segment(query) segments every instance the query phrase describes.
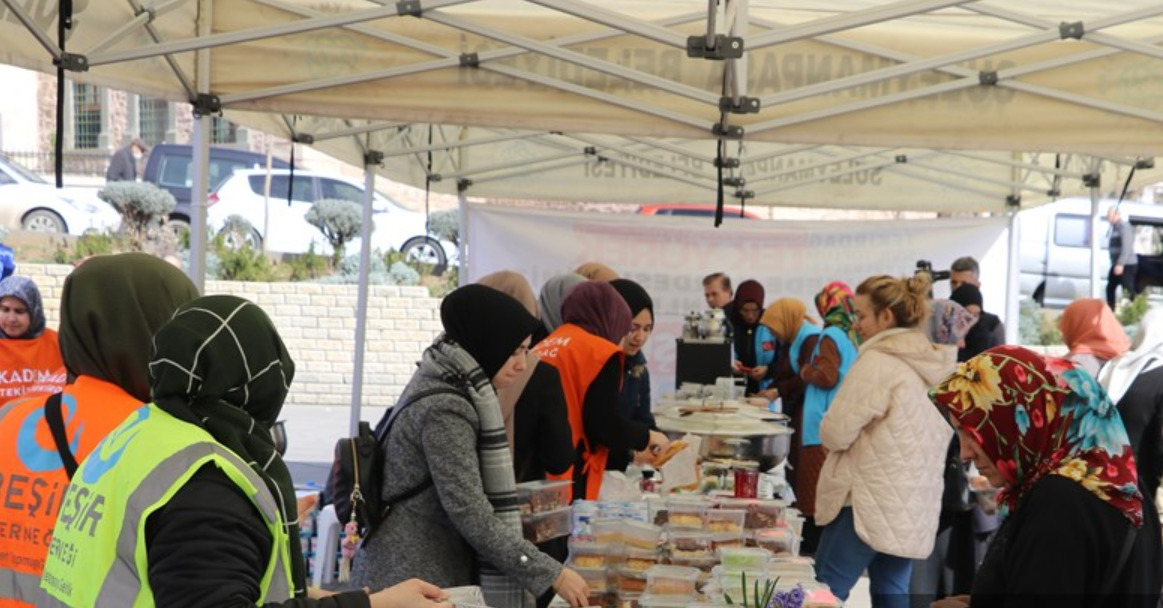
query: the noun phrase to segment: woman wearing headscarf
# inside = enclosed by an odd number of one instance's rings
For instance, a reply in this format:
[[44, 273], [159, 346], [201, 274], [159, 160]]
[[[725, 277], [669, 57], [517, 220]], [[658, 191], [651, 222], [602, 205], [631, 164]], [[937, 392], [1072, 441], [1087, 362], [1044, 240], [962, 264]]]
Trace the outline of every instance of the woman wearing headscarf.
[[[95, 257], [66, 277], [61, 298], [60, 351], [70, 379], [54, 408], [48, 396], [24, 397], [5, 406], [0, 415], [0, 479], [24, 478], [29, 488], [37, 488], [43, 509], [0, 509], [0, 526], [53, 531], [65, 490], [76, 469], [76, 463], [84, 460], [108, 434], [150, 398], [148, 367], [152, 335], [172, 316], [177, 307], [198, 296], [192, 282], [178, 269], [148, 254], [129, 253]], [[34, 606], [41, 572], [49, 549], [47, 543], [26, 542], [21, 536], [0, 535], [0, 605]], [[62, 450], [54, 438], [49, 419], [60, 421]], [[23, 604], [11, 594], [11, 590], [23, 590]]]
[[365, 542], [354, 562], [353, 581], [374, 588], [416, 577], [446, 587], [480, 584], [489, 606], [519, 607], [532, 605], [532, 598], [553, 589], [573, 606], [583, 605], [587, 596], [585, 580], [523, 538], [515, 491], [515, 477], [495, 390], [509, 386], [526, 365], [530, 336], [539, 322], [514, 298], [482, 285], [468, 285], [451, 292], [441, 304], [442, 333], [424, 353], [415, 374], [403, 392], [400, 403], [409, 404], [412, 395], [420, 400], [394, 413], [394, 421], [383, 440], [385, 462], [382, 500], [391, 507], [379, 528]]
[[[525, 370], [516, 376], [510, 385], [498, 390], [497, 394], [513, 458], [516, 481], [520, 483], [545, 479], [546, 474], [563, 474], [573, 465], [576, 455], [571, 445], [571, 432], [559, 374], [555, 368], [540, 361], [533, 352], [528, 352]], [[538, 317], [537, 301], [529, 283], [521, 274], [511, 271], [499, 271], [481, 278], [478, 283], [497, 290], [515, 299], [522, 304], [531, 315]]]
[[953, 598], [938, 604], [946, 606], [1033, 605], [1122, 607], [1156, 605], [1163, 582], [1163, 551], [1157, 521], [1145, 522], [1132, 449], [1119, 414], [1095, 379], [1068, 360], [1041, 356], [1020, 347], [997, 347], [958, 366], [957, 371], [932, 391], [933, 402], [946, 413], [961, 439], [962, 458], [973, 461], [994, 486], [1001, 489], [997, 498], [1003, 523], [978, 572], [971, 597]]
[[1099, 373], [1098, 379], [1116, 405], [1127, 432], [1137, 465], [1140, 488], [1144, 496], [1144, 510], [1157, 520], [1160, 516], [1155, 506], [1163, 473], [1163, 308], [1154, 308], [1141, 319], [1131, 350], [1107, 362]]
[[856, 345], [859, 339], [854, 330], [854, 305], [852, 290], [843, 282], [834, 282], [827, 285], [815, 298], [816, 307], [825, 325], [806, 360], [799, 370], [805, 385], [801, 447], [797, 477], [797, 504], [805, 517], [801, 553], [813, 555], [818, 542], [820, 530], [815, 524], [815, 494], [820, 472], [827, 455], [821, 443], [819, 433], [820, 425], [839, 389], [841, 383], [857, 357]]
[[782, 412], [788, 415], [794, 431], [788, 456], [791, 472], [789, 480], [798, 499], [801, 493], [811, 494], [812, 490], [803, 485], [808, 481], [806, 475], [802, 484], [799, 474], [804, 432], [803, 400], [806, 390], [806, 385], [800, 373], [809, 360], [819, 338], [821, 328], [808, 317], [806, 305], [801, 301], [790, 298], [781, 298], [768, 305], [759, 322], [771, 331], [780, 344], [780, 351], [776, 359], [776, 369], [773, 375], [774, 388], [762, 391], [760, 395], [772, 400], [781, 399]]
[[40, 292], [33, 280], [27, 277], [13, 275], [0, 281], [0, 368], [6, 373], [0, 374], [0, 404], [25, 394], [56, 393], [61, 391], [66, 381], [66, 373], [60, 351], [57, 332], [46, 328], [46, 321]]
[[817, 578], [843, 601], [863, 572], [868, 571], [873, 608], [907, 606], [912, 560], [927, 557], [933, 549], [939, 516], [944, 456], [953, 432], [928, 400], [928, 389], [954, 370], [955, 351], [950, 347], [932, 345], [922, 327], [928, 312], [928, 295], [931, 284], [927, 274], [904, 278], [873, 276], [861, 283], [855, 295], [855, 329], [862, 340], [858, 357], [848, 372], [820, 426], [820, 442], [829, 451], [817, 485], [816, 521], [824, 527], [815, 557]]
[[575, 270], [575, 273], [582, 276], [588, 280], [606, 282], [610, 282], [621, 277], [618, 273], [607, 265], [597, 262], [589, 262], [581, 265]]
[[[651, 407], [650, 376], [645, 355], [643, 349], [652, 333], [654, 325], [654, 312], [652, 299], [642, 286], [628, 279], [615, 279], [609, 283], [618, 292], [631, 311], [631, 329], [626, 338], [624, 351], [626, 355], [620, 395], [621, 415], [631, 421], [640, 423], [651, 429], [657, 429]], [[610, 454], [607, 470], [625, 470], [630, 463], [630, 452], [617, 451]]]
[[541, 319], [541, 326], [534, 332], [532, 342], [534, 346], [539, 343], [547, 336], [563, 325], [562, 312], [562, 304], [574, 288], [578, 285], [586, 282], [587, 278], [575, 273], [567, 273], [552, 277], [545, 282], [541, 289], [539, 299], [539, 311]]
[[[108, 436], [109, 447], [83, 463], [71, 485], [66, 503], [102, 496], [104, 512], [87, 526], [60, 525], [52, 540], [61, 551], [50, 552], [43, 584], [49, 593], [68, 606], [266, 606], [375, 607], [436, 606], [445, 594], [435, 587], [419, 583], [370, 595], [361, 590], [315, 599], [306, 590], [294, 490], [289, 472], [276, 449], [271, 433], [293, 378], [294, 366], [268, 316], [253, 303], [233, 296], [206, 296], [186, 304], [155, 334], [150, 373], [153, 402], [138, 409]], [[63, 509], [62, 522], [80, 514]], [[65, 554], [64, 547], [75, 547], [75, 553]]]
[[1122, 326], [1103, 300], [1089, 298], [1076, 300], [1066, 307], [1059, 318], [1058, 325], [1069, 352], [1066, 358], [1070, 360], [1093, 376], [1098, 374], [1100, 367], [1108, 361], [1126, 352], [1132, 345]]
[[746, 376], [746, 394], [756, 394], [771, 387], [777, 369], [774, 364], [779, 348], [779, 344], [769, 328], [759, 322], [764, 313], [765, 291], [761, 284], [754, 280], [745, 280], [737, 287], [729, 321], [734, 325], [733, 336], [736, 372]]
[[958, 354], [958, 361], [963, 362], [991, 348], [1005, 343], [1005, 330], [1004, 325], [998, 317], [983, 310], [983, 297], [978, 287], [969, 283], [963, 283], [951, 293], [950, 300], [962, 306], [977, 319], [965, 336], [964, 345], [959, 347]]
[[620, 410], [620, 388], [625, 357], [623, 347], [632, 325], [630, 308], [610, 283], [587, 282], [576, 286], [563, 303], [562, 313], [565, 323], [537, 346], [535, 352], [545, 362], [556, 367], [560, 373], [568, 407], [573, 446], [577, 449], [578, 459], [572, 471], [564, 477], [574, 480], [574, 498], [597, 499], [611, 453], [649, 450], [657, 455], [668, 443], [665, 436], [644, 424], [627, 419]]

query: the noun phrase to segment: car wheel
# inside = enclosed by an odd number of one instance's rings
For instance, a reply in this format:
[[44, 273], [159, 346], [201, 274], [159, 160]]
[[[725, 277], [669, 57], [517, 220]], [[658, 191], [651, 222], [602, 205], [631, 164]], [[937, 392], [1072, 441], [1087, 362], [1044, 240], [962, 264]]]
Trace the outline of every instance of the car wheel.
[[67, 233], [67, 227], [62, 217], [53, 211], [46, 209], [36, 209], [26, 214], [22, 220], [22, 227], [24, 230], [36, 232], [58, 233], [62, 234]]
[[406, 242], [401, 251], [405, 259], [409, 264], [418, 265], [423, 265], [432, 269], [432, 274], [438, 276], [443, 274], [447, 269], [447, 259], [443, 248], [439, 242], [432, 238], [418, 237]]

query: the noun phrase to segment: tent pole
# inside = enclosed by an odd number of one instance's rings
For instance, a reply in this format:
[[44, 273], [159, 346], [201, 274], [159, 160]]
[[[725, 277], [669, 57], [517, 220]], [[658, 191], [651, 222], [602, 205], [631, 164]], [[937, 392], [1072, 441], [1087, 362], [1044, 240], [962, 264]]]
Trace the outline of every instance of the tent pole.
[[377, 152], [369, 150], [365, 153], [364, 168], [364, 198], [362, 212], [359, 271], [356, 310], [355, 347], [353, 359], [352, 389], [349, 433], [353, 437], [358, 435], [361, 415], [365, 352], [371, 247], [372, 221], [375, 187], [375, 174], [374, 167], [383, 162]]
[[1091, 232], [1090, 255], [1090, 298], [1102, 298], [1100, 284], [1100, 270], [1101, 240], [1104, 236], [1101, 231], [1100, 214], [1100, 184], [1098, 174], [1100, 163], [1096, 160], [1093, 164], [1094, 172], [1088, 176], [1089, 180], [1091, 204]]
[[459, 265], [458, 278], [458, 286], [463, 286], [469, 282], [469, 277], [467, 262], [467, 246], [469, 230], [469, 221], [467, 197], [464, 189], [458, 188], [458, 218], [459, 222], [458, 233], [458, 261]]
[[1019, 344], [1019, 329], [1020, 269], [1020, 225], [1019, 218], [1020, 204], [1011, 208], [1008, 220], [1007, 273], [1005, 319], [1005, 339], [1007, 344]]
[[[191, 200], [190, 248], [190, 262], [189, 271], [190, 277], [199, 292], [204, 292], [206, 269], [206, 252], [208, 244], [206, 211], [209, 185], [209, 151], [212, 126], [210, 113], [195, 107], [195, 116], [193, 128], [193, 156]], [[210, 94], [210, 52], [207, 48], [197, 51], [195, 59], [197, 88], [198, 94]], [[197, 29], [198, 35], [210, 35], [212, 21], [213, 0], [199, 0]]]

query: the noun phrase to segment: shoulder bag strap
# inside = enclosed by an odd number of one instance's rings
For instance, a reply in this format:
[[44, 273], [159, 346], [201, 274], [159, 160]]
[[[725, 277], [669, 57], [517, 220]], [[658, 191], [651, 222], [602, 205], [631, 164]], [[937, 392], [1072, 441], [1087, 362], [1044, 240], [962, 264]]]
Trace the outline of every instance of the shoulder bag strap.
[[45, 418], [50, 430], [62, 463], [70, 480], [72, 479], [79, 465], [70, 449], [66, 432], [62, 409], [62, 393], [55, 393], [46, 399], [44, 410]]

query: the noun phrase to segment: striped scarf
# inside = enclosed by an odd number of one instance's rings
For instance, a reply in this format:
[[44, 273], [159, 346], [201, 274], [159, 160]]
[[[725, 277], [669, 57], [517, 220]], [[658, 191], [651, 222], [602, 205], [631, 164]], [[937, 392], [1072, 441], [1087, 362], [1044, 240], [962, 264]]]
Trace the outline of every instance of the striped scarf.
[[[500, 407], [494, 387], [479, 365], [467, 351], [445, 336], [438, 340], [424, 353], [420, 366], [422, 371], [446, 378], [456, 378], [455, 382], [463, 384], [479, 420], [479, 433], [477, 449], [483, 488], [497, 520], [514, 535], [522, 536], [512, 457], [508, 447], [508, 440]], [[488, 606], [500, 608], [519, 608], [532, 605], [534, 598], [525, 589], [490, 563], [482, 556], [478, 556], [480, 582]]]

